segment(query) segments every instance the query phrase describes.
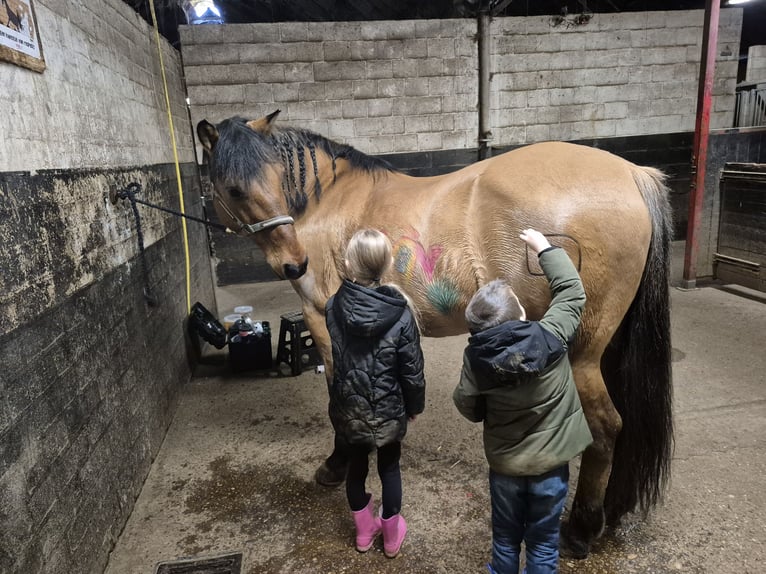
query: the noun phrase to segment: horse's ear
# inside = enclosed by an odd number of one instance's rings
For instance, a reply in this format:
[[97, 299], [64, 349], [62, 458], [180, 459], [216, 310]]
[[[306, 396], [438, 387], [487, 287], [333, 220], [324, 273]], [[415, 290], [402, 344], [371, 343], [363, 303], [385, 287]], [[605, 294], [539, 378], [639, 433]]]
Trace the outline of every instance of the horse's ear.
[[214, 125], [203, 119], [197, 124], [197, 134], [201, 144], [208, 152], [212, 151], [219, 138], [219, 135], [218, 131]]
[[248, 127], [265, 135], [269, 135], [272, 129], [274, 121], [281, 111], [282, 110], [278, 109], [265, 117], [257, 120], [252, 120], [247, 123]]

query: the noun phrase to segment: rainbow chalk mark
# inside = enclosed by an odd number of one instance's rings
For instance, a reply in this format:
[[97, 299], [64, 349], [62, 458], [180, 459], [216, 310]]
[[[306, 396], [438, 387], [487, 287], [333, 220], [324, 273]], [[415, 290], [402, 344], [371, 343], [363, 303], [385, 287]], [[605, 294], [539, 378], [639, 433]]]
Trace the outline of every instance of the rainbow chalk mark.
[[405, 279], [410, 284], [414, 282], [417, 270], [420, 270], [426, 290], [426, 299], [442, 314], [450, 314], [460, 300], [459, 292], [453, 282], [444, 278], [433, 279], [436, 265], [444, 249], [441, 245], [430, 245], [427, 250], [419, 241], [420, 234], [411, 227], [408, 231], [409, 235], [401, 235], [394, 245], [394, 267]]
[[416, 257], [408, 245], [404, 245], [394, 247], [394, 269], [405, 277], [408, 283], [411, 282], [414, 276], [416, 261]]

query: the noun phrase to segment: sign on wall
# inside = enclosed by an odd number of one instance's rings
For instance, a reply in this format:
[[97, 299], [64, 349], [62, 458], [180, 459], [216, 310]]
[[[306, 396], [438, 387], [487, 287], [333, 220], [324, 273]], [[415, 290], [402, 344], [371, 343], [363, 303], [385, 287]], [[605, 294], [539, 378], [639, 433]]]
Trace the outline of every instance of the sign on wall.
[[41, 72], [45, 67], [32, 0], [0, 0], [0, 59]]

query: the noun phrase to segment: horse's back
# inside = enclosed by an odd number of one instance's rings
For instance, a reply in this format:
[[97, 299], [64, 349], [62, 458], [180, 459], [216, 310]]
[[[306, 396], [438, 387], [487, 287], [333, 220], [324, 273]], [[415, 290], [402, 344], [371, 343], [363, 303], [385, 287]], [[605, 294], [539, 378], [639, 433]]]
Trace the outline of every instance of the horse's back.
[[580, 272], [589, 294], [591, 311], [599, 310], [605, 305], [617, 305], [620, 317], [632, 299], [640, 280], [651, 236], [651, 222], [646, 205], [633, 175], [636, 166], [626, 160], [603, 150], [565, 142], [545, 142], [519, 148], [477, 164], [478, 176], [467, 211], [473, 237], [471, 245], [485, 247], [486, 279], [502, 276], [514, 278], [517, 287], [538, 292], [536, 301], [545, 303], [543, 286], [529, 272], [538, 266], [530, 257], [518, 236], [523, 228], [532, 227], [553, 236], [552, 243], [566, 244], [569, 253], [580, 266]]
[[564, 193], [569, 197], [597, 198], [597, 194], [608, 192], [612, 199], [617, 194], [628, 196], [635, 195], [636, 189], [632, 174], [633, 164], [626, 160], [609, 152], [592, 147], [564, 142], [543, 142], [524, 146], [486, 160], [482, 170], [483, 187], [519, 190], [533, 190], [544, 199], [550, 196], [555, 197]]
[[566, 233], [565, 229], [572, 225], [601, 225], [606, 217], [630, 221], [647, 231], [650, 227], [646, 206], [634, 175], [641, 168], [622, 158], [604, 150], [565, 142], [542, 142], [518, 148], [445, 175], [427, 178], [410, 178], [406, 185], [396, 184], [401, 195], [396, 202], [406, 198], [406, 203], [412, 211], [428, 212], [438, 228], [443, 229], [458, 225], [490, 224], [494, 231], [498, 220], [504, 221], [513, 241], [517, 239], [515, 222], [519, 222], [520, 228], [547, 225], [551, 232]]

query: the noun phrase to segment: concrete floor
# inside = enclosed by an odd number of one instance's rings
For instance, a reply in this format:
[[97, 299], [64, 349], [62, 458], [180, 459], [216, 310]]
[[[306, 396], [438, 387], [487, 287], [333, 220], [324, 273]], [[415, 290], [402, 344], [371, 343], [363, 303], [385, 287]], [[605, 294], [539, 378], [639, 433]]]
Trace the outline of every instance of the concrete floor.
[[[144, 574], [154, 572], [158, 563], [188, 557], [204, 558], [228, 552], [243, 552], [242, 574], [421, 573], [484, 573], [490, 546], [490, 520], [486, 462], [483, 456], [480, 427], [461, 419], [451, 403], [451, 393], [457, 381], [465, 337], [424, 339], [427, 385], [427, 410], [411, 428], [403, 447], [403, 513], [411, 527], [399, 559], [385, 559], [379, 543], [365, 555], [353, 550], [353, 526], [342, 489], [326, 489], [313, 484], [313, 471], [330, 451], [332, 435], [327, 415], [324, 376], [309, 370], [298, 376], [233, 376], [223, 362], [225, 354], [212, 354], [183, 391], [175, 418], [107, 567], [107, 574]], [[671, 486], [664, 503], [645, 518], [630, 515], [616, 532], [606, 534], [587, 560], [562, 560], [562, 573], [757, 573], [766, 572], [766, 363], [766, 295], [730, 286], [711, 285], [690, 291], [672, 289], [676, 441]], [[280, 314], [301, 307], [288, 283], [278, 282], [219, 289], [218, 300], [221, 317], [237, 304], [252, 304], [254, 319], [271, 321], [273, 349], [277, 346]], [[373, 472], [370, 487], [377, 494], [381, 489]]]

